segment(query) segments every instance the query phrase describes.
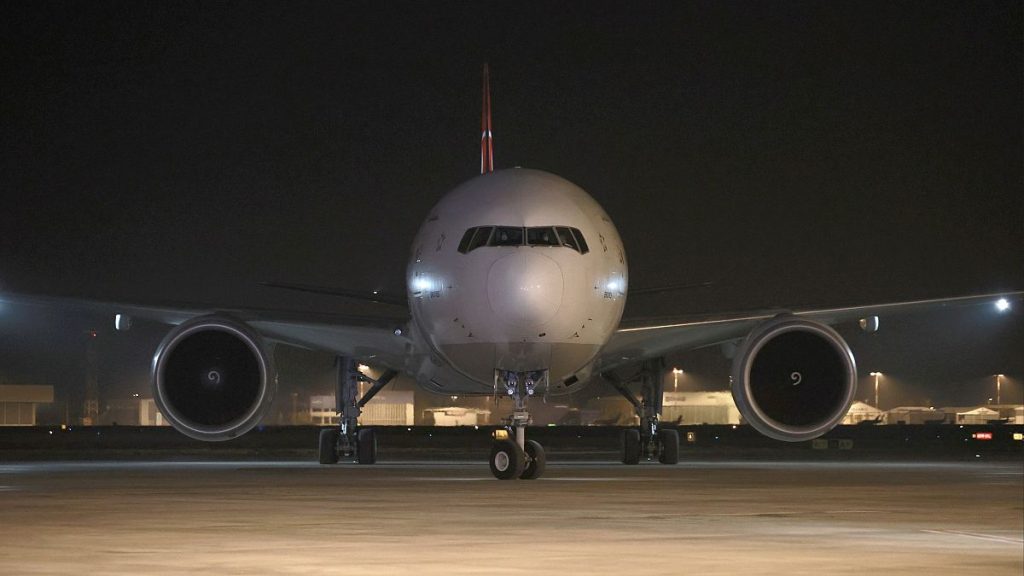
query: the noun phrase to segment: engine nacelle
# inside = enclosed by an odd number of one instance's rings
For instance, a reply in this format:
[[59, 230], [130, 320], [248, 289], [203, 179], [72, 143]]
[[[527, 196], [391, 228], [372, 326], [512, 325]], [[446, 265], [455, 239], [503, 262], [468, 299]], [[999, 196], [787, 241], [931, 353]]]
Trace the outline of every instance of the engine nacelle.
[[841, 422], [849, 409], [856, 391], [857, 377], [854, 357], [848, 345], [836, 331], [826, 325], [788, 315], [782, 315], [767, 321], [753, 330], [743, 342], [733, 362], [732, 393], [737, 406], [747, 422], [764, 435], [783, 441], [805, 441], [822, 435]]
[[276, 375], [272, 357], [264, 348], [262, 338], [244, 323], [225, 316], [214, 315], [195, 318], [174, 328], [161, 343], [153, 357], [151, 377], [157, 407], [176, 429], [192, 438], [208, 441], [226, 440], [244, 434], [258, 423], [270, 405], [276, 389]]

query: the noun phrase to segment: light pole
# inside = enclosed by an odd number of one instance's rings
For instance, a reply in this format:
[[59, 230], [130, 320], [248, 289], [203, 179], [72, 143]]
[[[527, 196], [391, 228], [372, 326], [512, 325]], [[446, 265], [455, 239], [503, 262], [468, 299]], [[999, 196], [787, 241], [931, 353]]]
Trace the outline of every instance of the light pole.
[[680, 374], [683, 374], [683, 370], [679, 368], [673, 368], [672, 373], [673, 371], [674, 387], [674, 392], [677, 391], [678, 383], [678, 378]]
[[870, 375], [874, 377], [874, 382], [875, 408], [880, 410], [879, 401], [879, 379], [883, 374], [880, 372], [871, 372]]
[[1001, 406], [1001, 380], [1004, 375], [1002, 374], [997, 374], [996, 377], [997, 391], [996, 404]]

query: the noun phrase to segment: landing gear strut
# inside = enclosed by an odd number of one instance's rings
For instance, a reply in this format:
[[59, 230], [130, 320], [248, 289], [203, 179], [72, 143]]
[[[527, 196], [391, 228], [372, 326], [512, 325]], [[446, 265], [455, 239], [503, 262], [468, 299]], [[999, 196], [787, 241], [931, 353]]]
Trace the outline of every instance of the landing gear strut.
[[490, 469], [496, 478], [506, 480], [518, 478], [525, 479], [536, 479], [542, 475], [546, 466], [546, 457], [543, 448], [538, 442], [525, 439], [525, 428], [530, 422], [530, 415], [527, 409], [528, 398], [533, 395], [539, 387], [547, 385], [547, 371], [518, 372], [498, 371], [495, 375], [495, 394], [501, 388], [514, 401], [514, 410], [507, 427], [496, 431], [490, 455]]
[[642, 457], [649, 460], [657, 457], [662, 464], [677, 464], [679, 456], [679, 439], [677, 430], [659, 429], [659, 418], [662, 410], [665, 368], [661, 358], [643, 362], [638, 376], [642, 395], [640, 401], [635, 397], [624, 382], [609, 374], [604, 375], [616, 390], [632, 404], [640, 421], [639, 429], [632, 428], [624, 431], [622, 439], [622, 460], [624, 464], [638, 464]]
[[[373, 398], [379, 391], [393, 379], [397, 372], [392, 370], [385, 371], [377, 380], [359, 372], [357, 362], [350, 358], [338, 356], [336, 360], [337, 379], [336, 384], [336, 411], [339, 417], [339, 427], [320, 430], [318, 449], [319, 463], [324, 464], [336, 464], [340, 459], [355, 457], [359, 464], [372, 464], [376, 462], [377, 445], [375, 433], [372, 428], [358, 428], [358, 420], [363, 406]], [[359, 382], [371, 383], [371, 388], [357, 399]]]

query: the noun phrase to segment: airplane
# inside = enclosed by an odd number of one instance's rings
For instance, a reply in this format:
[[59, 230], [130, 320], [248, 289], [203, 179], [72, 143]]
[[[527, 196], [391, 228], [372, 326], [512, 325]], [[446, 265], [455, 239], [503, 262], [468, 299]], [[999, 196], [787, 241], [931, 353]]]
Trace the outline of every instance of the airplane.
[[[337, 356], [336, 398], [339, 426], [320, 431], [317, 459], [326, 466], [348, 457], [363, 465], [376, 462], [377, 443], [374, 429], [357, 424], [362, 407], [399, 374], [410, 376], [425, 390], [447, 394], [508, 396], [515, 405], [506, 426], [495, 431], [489, 458], [490, 471], [501, 480], [541, 478], [547, 462], [543, 446], [526, 437], [531, 396], [570, 394], [596, 381], [606, 381], [631, 403], [641, 424], [622, 433], [622, 463], [635, 465], [645, 458], [672, 465], [679, 461], [679, 433], [659, 425], [667, 354], [716, 345], [732, 356], [731, 391], [745, 422], [772, 439], [794, 442], [818, 438], [842, 421], [856, 392], [857, 370], [853, 351], [833, 326], [854, 322], [867, 332], [877, 331], [883, 315], [961, 306], [996, 305], [1003, 312], [1024, 295], [1017, 292], [841, 308], [777, 310], [740, 314], [723, 314], [654, 323], [622, 321], [630, 286], [625, 248], [611, 218], [585, 190], [552, 173], [524, 168], [494, 169], [488, 66], [484, 65], [480, 175], [449, 191], [429, 212], [412, 245], [406, 273], [406, 294], [401, 296], [286, 283], [267, 283], [276, 288], [329, 294], [408, 306], [407, 320], [322, 314], [312, 318], [284, 312], [192, 306], [154, 306], [69, 300], [1, 293], [1, 299], [30, 304], [70, 304], [114, 314], [115, 329], [127, 332], [138, 317], [173, 326], [153, 354], [150, 377], [158, 410], [179, 432], [202, 441], [233, 439], [255, 427], [270, 407], [277, 385], [272, 349], [279, 344], [329, 351]], [[382, 369], [375, 378], [360, 371], [360, 363]], [[371, 384], [360, 397], [359, 383]]]

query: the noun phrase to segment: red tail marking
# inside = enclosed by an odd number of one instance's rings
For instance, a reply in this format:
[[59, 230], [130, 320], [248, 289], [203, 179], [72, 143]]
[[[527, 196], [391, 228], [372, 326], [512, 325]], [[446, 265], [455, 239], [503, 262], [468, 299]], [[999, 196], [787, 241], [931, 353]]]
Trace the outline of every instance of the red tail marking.
[[482, 114], [481, 121], [482, 125], [481, 146], [481, 174], [485, 174], [494, 171], [493, 158], [493, 141], [491, 127], [491, 108], [490, 93], [489, 70], [488, 63], [483, 64], [483, 91]]

